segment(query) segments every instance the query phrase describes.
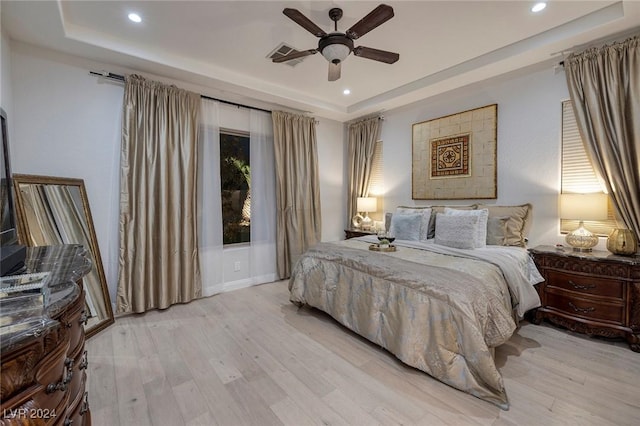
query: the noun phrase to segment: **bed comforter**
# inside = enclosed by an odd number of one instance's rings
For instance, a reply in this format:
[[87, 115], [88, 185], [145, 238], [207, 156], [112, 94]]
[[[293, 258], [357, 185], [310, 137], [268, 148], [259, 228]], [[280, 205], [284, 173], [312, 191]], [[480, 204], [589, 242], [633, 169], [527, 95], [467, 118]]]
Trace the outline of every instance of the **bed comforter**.
[[346, 327], [388, 350], [405, 363], [421, 370], [449, 385], [506, 409], [509, 405], [502, 378], [496, 366], [490, 349], [500, 345], [509, 339], [516, 328], [514, 306], [523, 310], [536, 303], [537, 295], [531, 285], [540, 277], [524, 249], [514, 248], [510, 252], [515, 262], [507, 261], [503, 267], [490, 261], [470, 258], [472, 250], [461, 250], [456, 254], [443, 247], [424, 243], [407, 243], [395, 253], [383, 253], [367, 250], [373, 240], [366, 237], [333, 243], [321, 243], [304, 253], [294, 267], [289, 284], [290, 300], [297, 305], [306, 304], [326, 312]]

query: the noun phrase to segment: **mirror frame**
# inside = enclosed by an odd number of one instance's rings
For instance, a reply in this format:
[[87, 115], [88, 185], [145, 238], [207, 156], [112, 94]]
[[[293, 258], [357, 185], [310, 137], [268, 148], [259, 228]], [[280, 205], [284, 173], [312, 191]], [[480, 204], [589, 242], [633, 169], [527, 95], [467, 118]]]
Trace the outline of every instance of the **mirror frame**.
[[[61, 185], [78, 187], [82, 204], [82, 208], [85, 216], [88, 233], [87, 238], [91, 247], [89, 247], [100, 283], [104, 306], [107, 317], [101, 321], [92, 326], [85, 326], [85, 334], [87, 339], [115, 322], [113, 311], [100, 253], [88, 200], [83, 179], [31, 175], [21, 174], [13, 174], [13, 184], [16, 197], [16, 203], [19, 239], [22, 244], [29, 246], [33, 245], [28, 237], [30, 235], [25, 208], [25, 204], [20, 189], [20, 185], [28, 184], [43, 185]], [[69, 241], [65, 243], [82, 243], [77, 241]]]

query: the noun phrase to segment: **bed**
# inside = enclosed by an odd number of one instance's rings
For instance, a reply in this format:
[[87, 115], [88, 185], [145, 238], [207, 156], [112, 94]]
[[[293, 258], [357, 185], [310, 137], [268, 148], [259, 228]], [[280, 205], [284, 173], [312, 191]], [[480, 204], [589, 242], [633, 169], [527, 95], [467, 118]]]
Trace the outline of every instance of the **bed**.
[[[321, 243], [304, 253], [296, 263], [289, 282], [290, 300], [297, 305], [308, 305], [326, 312], [343, 325], [362, 336], [388, 350], [402, 361], [451, 386], [506, 409], [509, 404], [503, 381], [493, 359], [493, 349], [507, 341], [516, 329], [517, 323], [528, 310], [539, 306], [540, 301], [533, 285], [543, 280], [524, 247], [504, 245], [487, 245], [475, 248], [457, 248], [435, 237], [426, 239], [432, 211], [421, 213], [421, 229], [414, 227], [410, 234], [417, 233], [416, 238], [404, 239], [401, 234], [395, 242], [396, 252], [376, 252], [368, 249], [378, 241], [375, 236], [362, 237], [333, 243]], [[446, 220], [437, 212], [438, 221], [444, 230]], [[466, 232], [473, 232], [473, 228], [465, 228]], [[485, 220], [480, 226], [487, 227]]]

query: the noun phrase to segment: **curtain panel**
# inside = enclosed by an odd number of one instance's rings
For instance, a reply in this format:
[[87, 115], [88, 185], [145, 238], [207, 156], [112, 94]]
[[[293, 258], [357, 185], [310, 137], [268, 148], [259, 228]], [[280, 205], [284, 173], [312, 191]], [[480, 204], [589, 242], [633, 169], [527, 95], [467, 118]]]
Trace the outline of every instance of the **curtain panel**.
[[251, 185], [250, 243], [231, 244], [237, 256], [240, 251], [247, 251], [246, 256], [234, 257], [248, 260], [248, 276], [243, 274], [241, 279], [236, 278], [239, 274], [234, 270], [232, 262], [225, 259], [223, 236], [223, 225], [220, 164], [221, 164], [220, 123], [221, 109], [226, 107], [218, 102], [202, 98], [201, 103], [201, 111], [198, 184], [198, 209], [199, 249], [203, 296], [210, 296], [232, 288], [242, 287], [269, 282], [276, 280], [276, 248], [275, 165], [273, 139], [273, 126], [270, 114], [255, 110], [243, 111], [235, 116], [247, 117], [249, 122]]
[[250, 137], [251, 143], [250, 154], [251, 176], [251, 228], [249, 254], [249, 266], [252, 284], [259, 284], [276, 280], [276, 229], [277, 225], [276, 214], [276, 182], [273, 125], [271, 114], [251, 109], [250, 114]]
[[224, 288], [223, 220], [222, 215], [221, 183], [220, 168], [220, 106], [218, 102], [201, 98], [201, 113], [199, 150], [198, 185], [198, 210], [199, 250], [203, 296], [209, 296], [222, 292]]
[[635, 36], [623, 42], [601, 47], [570, 55], [565, 61], [565, 69], [568, 87], [580, 133], [595, 171], [602, 177], [616, 209], [627, 228], [631, 229], [640, 241], [640, 36]]
[[349, 125], [348, 153], [349, 157], [349, 196], [347, 207], [348, 221], [351, 222], [351, 218], [357, 213], [356, 203], [358, 197], [365, 197], [369, 195], [369, 190], [373, 159], [375, 150], [375, 145], [378, 139], [380, 130], [380, 117], [373, 117]]
[[197, 193], [197, 166], [200, 95], [156, 82], [146, 80], [140, 76], [130, 75], [125, 78], [121, 156], [120, 195], [120, 231], [119, 278], [117, 294], [117, 312], [142, 312], [156, 308], [164, 309], [173, 304], [186, 302], [201, 296], [201, 281], [199, 263], [196, 211]]
[[272, 111], [274, 139], [274, 149], [276, 169], [276, 235], [277, 271], [280, 279], [288, 278], [294, 265], [301, 254], [321, 240], [321, 212], [315, 122], [315, 118], [278, 111]]

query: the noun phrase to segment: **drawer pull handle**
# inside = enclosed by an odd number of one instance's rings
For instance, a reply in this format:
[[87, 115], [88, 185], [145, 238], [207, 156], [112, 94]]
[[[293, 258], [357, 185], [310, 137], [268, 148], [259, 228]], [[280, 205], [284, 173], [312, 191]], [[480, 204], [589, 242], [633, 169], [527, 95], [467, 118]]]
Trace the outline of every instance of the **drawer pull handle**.
[[61, 381], [57, 383], [51, 383], [47, 386], [46, 391], [47, 395], [48, 394], [55, 392], [59, 390], [63, 392], [67, 390], [68, 384], [70, 383], [73, 376], [73, 371], [69, 370], [67, 373], [65, 378]]
[[83, 370], [87, 368], [88, 366], [88, 361], [87, 350], [85, 350], [83, 354], [83, 357], [79, 366], [79, 370]]
[[83, 398], [82, 406], [81, 407], [80, 412], [79, 412], [81, 416], [85, 414], [88, 410], [89, 412], [88, 396], [88, 392], [85, 392]]
[[586, 285], [582, 285], [574, 283], [573, 281], [569, 280], [569, 284], [571, 284], [575, 289], [584, 290], [588, 290], [593, 289], [597, 287], [595, 284]]
[[571, 302], [568, 302], [569, 306], [576, 312], [581, 313], [589, 313], [595, 311], [595, 309], [594, 307], [582, 308], [578, 307]]
[[69, 425], [73, 424], [73, 419], [66, 418], [64, 422], [64, 426], [71, 426]]
[[74, 363], [74, 359], [70, 358], [66, 357], [68, 358], [65, 358], [64, 364], [67, 368], [71, 369], [73, 367]]

